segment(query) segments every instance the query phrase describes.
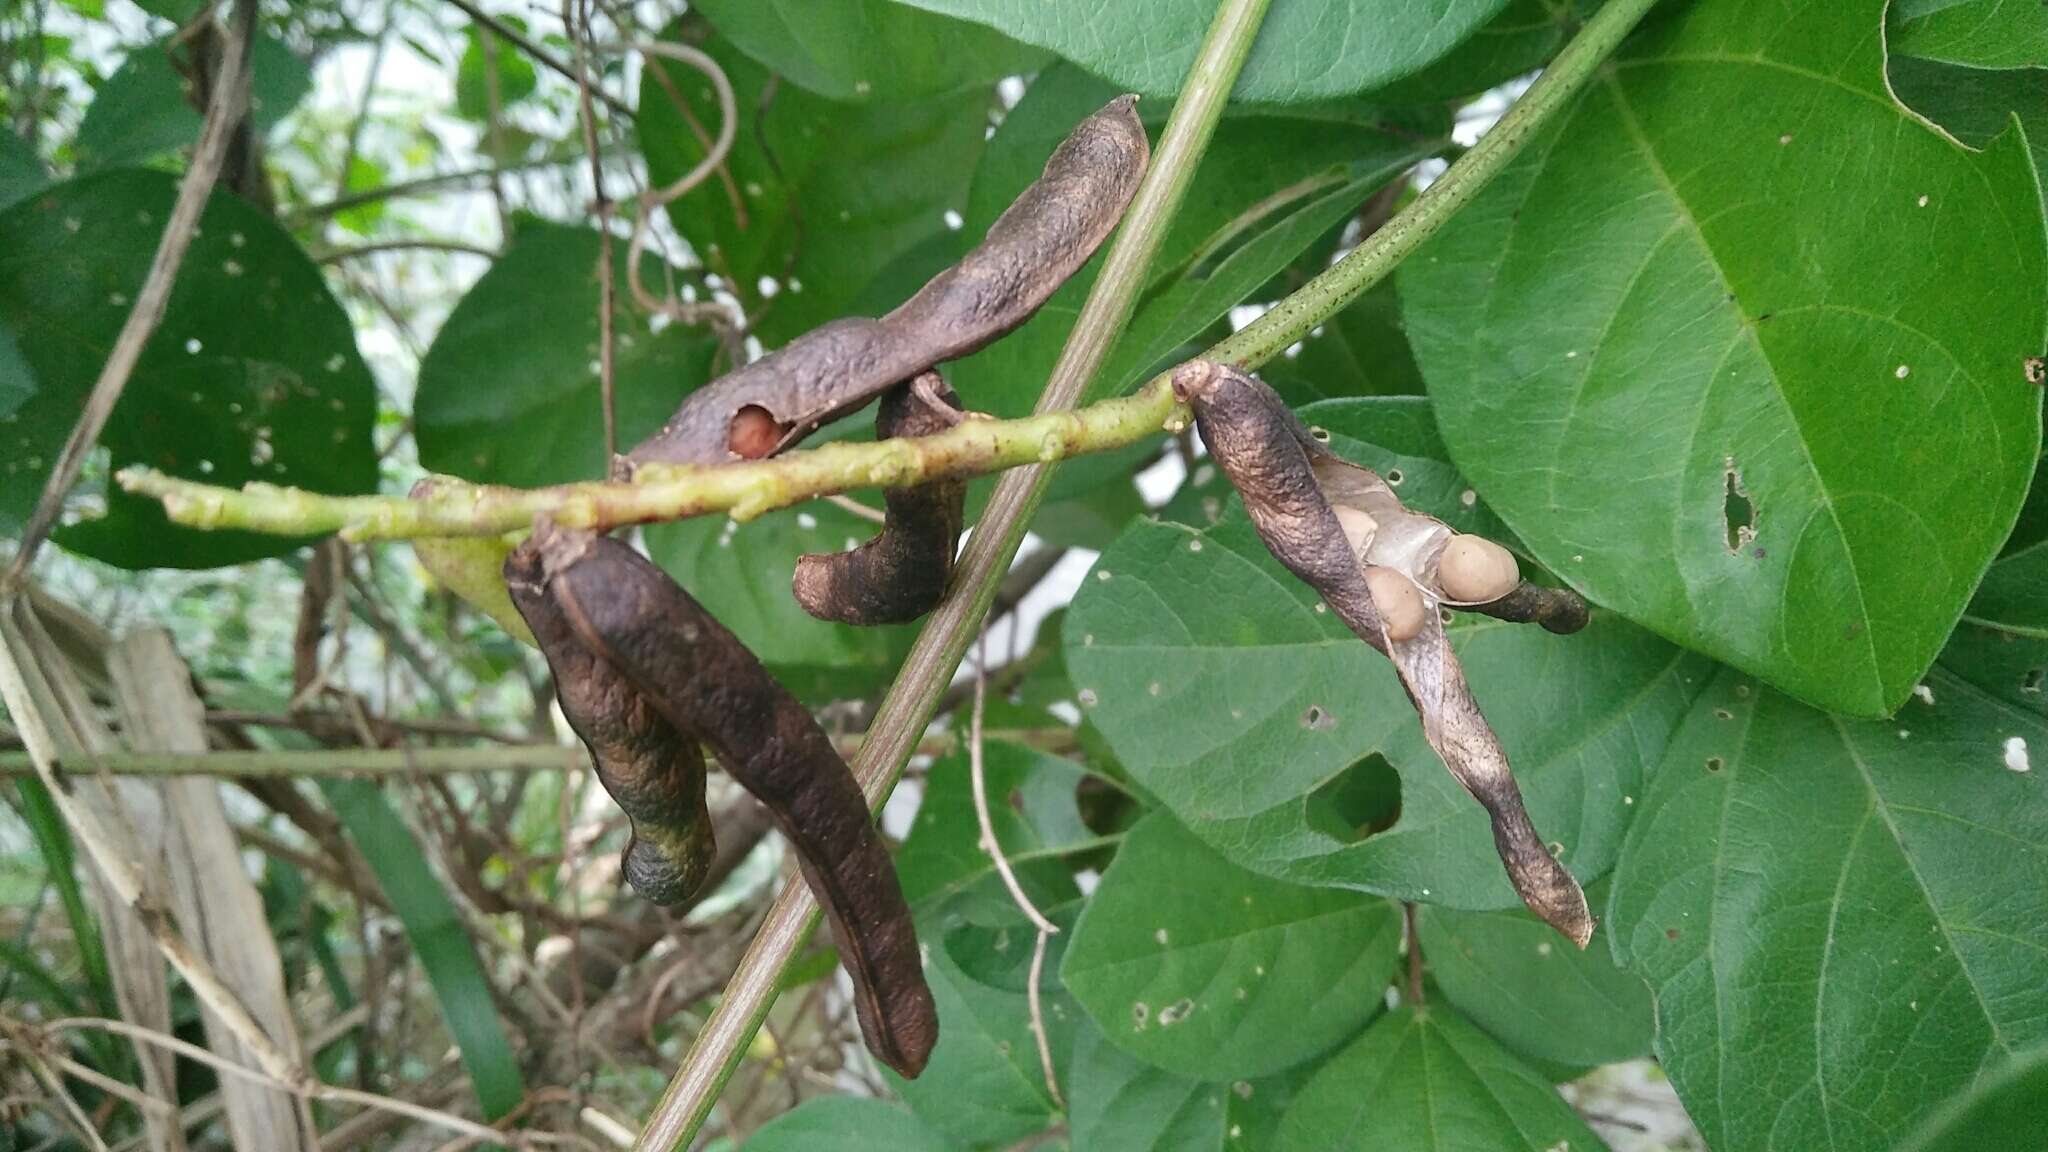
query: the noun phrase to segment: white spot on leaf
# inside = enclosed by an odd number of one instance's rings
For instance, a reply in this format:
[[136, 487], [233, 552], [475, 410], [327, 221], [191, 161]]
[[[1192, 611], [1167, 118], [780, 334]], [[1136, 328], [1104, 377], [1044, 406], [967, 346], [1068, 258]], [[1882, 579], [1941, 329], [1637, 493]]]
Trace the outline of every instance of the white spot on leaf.
[[2003, 746], [2003, 758], [2005, 766], [2011, 771], [2025, 773], [2031, 770], [2029, 754], [2026, 742], [2022, 737], [2014, 736], [2006, 739]]

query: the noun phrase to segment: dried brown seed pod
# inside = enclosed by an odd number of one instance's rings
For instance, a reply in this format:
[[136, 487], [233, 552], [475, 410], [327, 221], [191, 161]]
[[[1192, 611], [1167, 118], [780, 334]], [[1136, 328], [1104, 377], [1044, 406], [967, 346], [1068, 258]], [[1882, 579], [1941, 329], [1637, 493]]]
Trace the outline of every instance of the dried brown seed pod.
[[716, 844], [705, 802], [705, 763], [697, 741], [667, 720], [625, 677], [582, 641], [556, 601], [546, 593], [542, 554], [530, 541], [511, 552], [504, 563], [504, 584], [550, 665], [563, 713], [589, 750], [601, 783], [632, 822], [632, 837], [622, 858], [625, 877], [642, 896], [659, 905], [673, 905], [694, 896], [708, 872]]
[[675, 730], [704, 740], [730, 774], [765, 804], [796, 851], [805, 876], [831, 920], [843, 962], [856, 987], [855, 1004], [868, 1045], [879, 1059], [909, 1078], [921, 1072], [936, 1039], [937, 1019], [908, 909], [890, 859], [858, 784], [810, 713], [772, 678], [748, 650], [665, 573], [624, 543], [542, 522], [520, 554], [540, 569], [540, 597], [560, 612], [581, 648], [624, 679]]
[[[800, 558], [793, 579], [793, 592], [800, 605], [814, 617], [862, 626], [908, 622], [927, 612], [942, 597], [951, 573], [964, 516], [965, 482], [952, 480], [885, 492], [886, 519], [882, 531], [860, 547], [847, 552], [807, 555]], [[885, 394], [876, 414], [877, 438], [932, 435], [961, 420], [958, 398], [937, 372], [929, 372]]]
[[1231, 368], [1202, 360], [1183, 365], [1172, 378], [1176, 395], [1190, 404], [1213, 459], [1242, 496], [1254, 526], [1271, 554], [1312, 587], [1357, 636], [1390, 657], [1420, 719], [1425, 737], [1453, 775], [1488, 811], [1497, 851], [1517, 892], [1536, 914], [1583, 948], [1595, 927], [1579, 884], [1550, 852], [1532, 825], [1502, 747], [1477, 707], [1436, 612], [1425, 610], [1420, 630], [1409, 639], [1394, 638], [1332, 500], [1369, 513], [1375, 527], [1366, 554], [1412, 577], [1443, 548], [1443, 537], [1388, 500], [1392, 491], [1375, 475], [1334, 455], [1312, 437], [1269, 387]]
[[[991, 226], [979, 246], [881, 319], [850, 317], [824, 325], [691, 394], [658, 433], [630, 451], [626, 462], [708, 463], [769, 454], [938, 364], [975, 352], [1023, 323], [1086, 261], [1113, 229], [1135, 192], [1149, 160], [1149, 144], [1135, 111], [1136, 96], [1121, 96], [1083, 121], [1053, 153], [1040, 177]], [[776, 439], [766, 452], [760, 446], [771, 428]]]
[[1438, 586], [1448, 600], [1461, 603], [1488, 603], [1506, 596], [1520, 584], [1519, 566], [1512, 553], [1498, 544], [1478, 536], [1460, 534], [1452, 537], [1438, 558]]
[[1332, 505], [1337, 518], [1354, 553], [1362, 563], [1377, 533], [1377, 521], [1368, 513], [1362, 509], [1347, 505]]

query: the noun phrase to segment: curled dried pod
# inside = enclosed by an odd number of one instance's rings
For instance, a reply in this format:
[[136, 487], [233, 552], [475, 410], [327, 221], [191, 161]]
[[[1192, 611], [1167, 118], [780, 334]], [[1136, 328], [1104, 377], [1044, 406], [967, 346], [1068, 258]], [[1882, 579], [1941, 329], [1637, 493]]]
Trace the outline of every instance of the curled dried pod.
[[1398, 644], [1414, 639], [1422, 632], [1429, 609], [1415, 583], [1402, 573], [1384, 566], [1372, 565], [1364, 568], [1364, 576], [1389, 641]]
[[766, 805], [796, 851], [804, 876], [833, 924], [841, 957], [854, 984], [856, 1008], [868, 1046], [880, 1060], [909, 1078], [921, 1072], [937, 1036], [937, 1012], [925, 980], [911, 917], [892, 864], [861, 790], [830, 740], [807, 710], [772, 678], [745, 646], [660, 569], [622, 542], [542, 522], [516, 559], [539, 566], [540, 598], [561, 614], [581, 649], [618, 675], [674, 729], [707, 743], [729, 773]]
[[705, 763], [697, 741], [674, 726], [620, 672], [582, 642], [558, 603], [546, 594], [542, 554], [530, 541], [511, 552], [504, 564], [504, 585], [551, 667], [562, 711], [589, 751], [601, 783], [632, 822], [632, 836], [621, 861], [625, 878], [642, 896], [659, 905], [673, 905], [695, 895], [709, 871], [716, 843], [705, 803]]
[[1521, 583], [1518, 563], [1512, 553], [1495, 542], [1477, 536], [1460, 534], [1451, 537], [1438, 559], [1438, 586], [1446, 597], [1454, 602], [1483, 603], [1495, 601], [1507, 595]]
[[[514, 544], [504, 537], [425, 537], [411, 541], [414, 554], [424, 568], [449, 591], [499, 624], [512, 637], [530, 645], [537, 643], [509, 596], [501, 569]], [[452, 483], [445, 477], [428, 477], [416, 483], [409, 494], [418, 499], [443, 490]]]
[[940, 364], [978, 350], [1024, 323], [1093, 254], [1121, 218], [1149, 162], [1149, 144], [1135, 111], [1136, 96], [1122, 96], [1082, 121], [1054, 152], [1041, 175], [991, 226], [980, 244], [896, 309], [879, 319], [849, 317], [822, 326], [691, 394], [659, 432], [630, 451], [622, 471], [637, 463], [711, 463], [770, 455], [830, 420], [864, 405], [881, 392]]
[[[941, 599], [949, 579], [963, 522], [966, 484], [959, 480], [945, 480], [910, 488], [888, 490], [885, 495], [885, 524], [880, 534], [848, 552], [806, 555], [799, 559], [792, 585], [795, 599], [813, 617], [862, 626], [908, 622], [927, 612]], [[929, 372], [884, 394], [875, 419], [878, 438], [931, 435], [951, 426], [961, 418], [959, 400], [937, 372]]]
[[[1517, 893], [1536, 914], [1583, 948], [1590, 939], [1594, 924], [1579, 884], [1547, 848], [1530, 820], [1504, 751], [1469, 690], [1437, 611], [1423, 611], [1420, 629], [1406, 639], [1397, 637], [1369, 573], [1376, 564], [1396, 569], [1395, 575], [1407, 582], [1445, 545], [1446, 530], [1415, 522], [1376, 475], [1337, 457], [1307, 432], [1272, 389], [1232, 368], [1195, 360], [1177, 370], [1172, 381], [1176, 395], [1190, 405], [1211, 456], [1240, 495], [1262, 541], [1280, 563], [1317, 590], [1334, 613], [1365, 642], [1389, 656], [1421, 722], [1425, 737], [1452, 774], [1488, 813], [1498, 855]], [[1362, 564], [1345, 529], [1363, 522], [1336, 510], [1348, 506], [1369, 514], [1375, 526]]]

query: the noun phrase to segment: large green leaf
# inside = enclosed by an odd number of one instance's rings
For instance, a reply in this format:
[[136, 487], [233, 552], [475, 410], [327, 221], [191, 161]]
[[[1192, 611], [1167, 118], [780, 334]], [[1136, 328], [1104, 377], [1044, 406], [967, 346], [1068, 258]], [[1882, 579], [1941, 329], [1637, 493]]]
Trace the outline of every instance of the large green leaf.
[[950, 1152], [955, 1146], [904, 1108], [879, 1100], [846, 1096], [825, 1096], [812, 1099], [776, 1117], [746, 1138], [746, 1152], [809, 1152], [828, 1147], [838, 1152]]
[[[1245, 101], [1304, 102], [1365, 91], [1414, 72], [1444, 54], [1501, 10], [1506, 0], [1423, 0], [1391, 4], [1376, 0], [1273, 0], [1233, 94]], [[954, 0], [900, 0], [917, 7], [987, 24], [1021, 41], [1045, 47], [1120, 86], [1148, 95], [1170, 97], [1179, 91], [1217, 8], [1207, 0]]]
[[[984, 772], [992, 829], [1009, 863], [1021, 870], [1032, 863], [1114, 843], [1085, 825], [1077, 806], [1076, 789], [1090, 774], [1073, 762], [1005, 741], [987, 740], [984, 747]], [[982, 848], [974, 805], [968, 757], [963, 749], [938, 760], [930, 769], [916, 819], [895, 864], [906, 898], [915, 906], [940, 903], [986, 880], [995, 871], [993, 859]]]
[[523, 1081], [485, 975], [461, 919], [412, 836], [376, 782], [324, 777], [319, 783], [322, 792], [376, 876], [380, 888], [406, 930], [407, 942], [420, 962], [486, 1118], [502, 1117], [520, 1104], [524, 1095]]
[[[681, 31], [721, 62], [736, 91], [741, 118], [724, 170], [667, 208], [670, 218], [709, 272], [720, 276], [756, 319], [755, 332], [770, 348], [844, 313], [869, 281], [896, 259], [945, 230], [947, 213], [964, 208], [969, 180], [984, 146], [991, 96], [978, 89], [906, 104], [839, 104], [784, 83], [697, 21], [685, 21]], [[662, 185], [677, 180], [698, 163], [719, 126], [719, 110], [707, 79], [684, 65], [658, 61], [643, 77], [636, 125], [651, 179]], [[668, 76], [695, 123], [683, 118], [662, 77]], [[761, 288], [772, 280], [772, 300]]]
[[1574, 20], [1573, 0], [1510, 0], [1499, 14], [1447, 53], [1423, 69], [1372, 94], [1374, 99], [1386, 102], [1439, 102], [1471, 96], [1541, 67], [1564, 42]]
[[[482, 482], [527, 486], [603, 478], [607, 472], [599, 359], [599, 235], [593, 230], [521, 219], [507, 250], [463, 297], [441, 328], [421, 364], [414, 404], [415, 430], [421, 463], [432, 470]], [[656, 430], [687, 393], [705, 379], [716, 345], [706, 334], [674, 325], [653, 333], [626, 302], [625, 244], [615, 242], [614, 390], [619, 443], [623, 449]], [[660, 262], [649, 257], [646, 276], [658, 283]]]
[[[376, 393], [345, 313], [303, 252], [274, 222], [241, 200], [223, 192], [208, 202], [163, 316], [101, 438], [116, 467], [136, 462], [192, 479], [227, 485], [264, 480], [334, 493], [368, 492], [377, 482], [371, 435]], [[0, 356], [0, 396], [28, 398], [0, 419], [7, 460], [0, 472], [0, 528], [13, 528], [30, 511], [139, 292], [176, 196], [174, 177], [156, 171], [114, 170], [53, 186], [0, 214], [0, 324], [11, 331], [31, 380], [6, 379], [8, 359]], [[123, 567], [207, 567], [289, 552], [296, 540], [237, 532], [202, 532], [168, 525], [158, 502], [110, 492], [104, 515], [59, 532], [65, 547]]]
[[1377, 1152], [1381, 1149], [1474, 1152], [1594, 1152], [1605, 1147], [1556, 1092], [1547, 1078], [1512, 1056], [1448, 1007], [1434, 1004], [1421, 1008], [1406, 1005], [1386, 1016], [1355, 1043], [1326, 1064], [1300, 1092], [1282, 1122], [1280, 1147], [1288, 1152]]
[[2048, 946], [2048, 788], [2030, 760], [2048, 749], [2048, 724], [1938, 669], [1893, 722], [1855, 722], [1827, 716], [1726, 671], [1702, 696], [1670, 751], [1628, 837], [1614, 883], [1609, 920], [1617, 956], [1655, 989], [1659, 1024], [1657, 1052], [1689, 1112], [1716, 1152], [1886, 1147], [1993, 1064], [2048, 1038], [2048, 985], [2038, 978]]
[[1929, 664], [2012, 523], [2039, 450], [2041, 400], [2024, 367], [2044, 346], [2043, 226], [2032, 168], [2017, 132], [1972, 154], [1893, 103], [1884, 82], [1879, 0], [1724, 0], [1685, 7], [1644, 39], [1404, 269], [1400, 287], [1412, 337], [1455, 460], [1537, 556], [1599, 602], [1826, 708], [1873, 716], [1897, 707]]
[[1900, 53], [1980, 68], [2016, 68], [2026, 66], [2048, 66], [2048, 8], [2031, 0], [1894, 0], [1891, 9], [1890, 48]]
[[[1649, 988], [1640, 978], [1618, 969], [1604, 948], [1581, 951], [1558, 939], [1556, 931], [1524, 910], [1473, 913], [1425, 905], [1417, 913], [1418, 932], [1430, 974], [1443, 996], [1501, 1043], [1521, 1055], [1554, 1065], [1586, 1067], [1637, 1058], [1648, 1053], [1655, 1028]], [[1591, 898], [1596, 906], [1604, 894], [1596, 886]]]
[[1186, 1079], [1139, 1061], [1106, 1041], [1098, 1030], [1084, 1027], [1077, 1038], [1072, 1077], [1067, 1087], [1071, 1152], [1223, 1152], [1224, 1148], [1257, 1150], [1273, 1147], [1281, 1118], [1310, 1066], [1305, 1065], [1280, 1076], [1227, 1083], [1207, 1083]]
[[2048, 199], [2048, 66], [1997, 70], [1961, 66], [1895, 54], [1889, 61], [1887, 74], [1896, 97], [1965, 143], [1983, 149], [2007, 130], [2016, 115], [2022, 125], [2038, 176], [2044, 183], [2044, 199]]
[[1035, 71], [1050, 54], [1016, 42], [989, 27], [933, 14], [889, 0], [846, 0], [828, 5], [801, 0], [703, 0], [693, 6], [748, 55], [796, 84], [832, 100], [906, 102], [988, 86], [1007, 76]]
[[743, 641], [789, 690], [812, 702], [866, 695], [886, 683], [915, 635], [916, 625], [859, 628], [812, 618], [793, 599], [790, 583], [801, 554], [837, 552], [874, 534], [878, 526], [822, 501], [779, 512], [742, 524], [702, 516], [648, 528], [644, 537], [649, 555]]
[[[1296, 110], [1252, 110], [1221, 122], [1148, 275], [1144, 298], [1089, 389], [1092, 397], [1128, 389], [1159, 361], [1221, 318], [1329, 232], [1379, 187], [1434, 150], [1448, 125], [1426, 116], [1397, 120], [1373, 109], [1349, 103]], [[999, 128], [976, 174], [964, 231], [976, 238], [1040, 172], [1052, 151], [1078, 121], [1113, 97], [1117, 89], [1064, 65], [1042, 74]], [[956, 365], [949, 375], [971, 406], [1001, 415], [1020, 415], [1032, 409], [1094, 280], [1100, 257], [1072, 278], [1022, 329]], [[1163, 123], [1169, 103], [1151, 100], [1138, 106], [1149, 127]]]
[[1337, 889], [1303, 887], [1270, 880], [1233, 865], [1164, 815], [1156, 812], [1132, 829], [1080, 918], [1060, 975], [1111, 1042], [1146, 1062], [1195, 1080], [1218, 1081], [1269, 1075], [1326, 1050], [1353, 1034], [1381, 1008], [1381, 997], [1394, 968], [1401, 932], [1399, 909], [1386, 900]]
[[[1498, 864], [1486, 816], [1431, 753], [1387, 663], [1319, 606], [1314, 592], [1272, 561], [1234, 500], [1219, 522], [1203, 531], [1168, 523], [1139, 522], [1104, 554], [1063, 624], [1068, 671], [1090, 716], [1135, 779], [1195, 832], [1238, 865], [1298, 883], [1331, 884], [1468, 908], [1510, 908], [1518, 903]], [[1562, 638], [1536, 628], [1461, 618], [1452, 638], [1477, 697], [1504, 742], [1537, 828], [1556, 843], [1573, 872], [1588, 881], [1610, 868], [1635, 800], [1710, 666], [1609, 614], [1599, 614], [1584, 633]], [[1453, 522], [1467, 528], [1486, 513], [1450, 495], [1462, 489], [1442, 464], [1402, 475], [1401, 492], [1457, 501]], [[1311, 409], [1339, 452], [1370, 464], [1384, 460], [1333, 431], [1347, 407], [1401, 409], [1414, 401], [1344, 401]], [[1372, 794], [1387, 762], [1399, 773], [1399, 819], [1383, 831]]]
[[[188, 99], [186, 82], [172, 63], [165, 40], [131, 50], [119, 68], [100, 85], [79, 126], [74, 142], [81, 170], [139, 164], [175, 150], [194, 146], [200, 134], [203, 119]], [[251, 51], [251, 111], [258, 127], [267, 129], [287, 114], [312, 87], [309, 66], [280, 41], [265, 35], [255, 41]]]
[[2017, 1148], [2039, 1145], [2048, 1133], [2048, 1049], [2035, 1049], [1985, 1077], [1931, 1119], [1922, 1130], [1898, 1146], [1901, 1152], [1979, 1152], [1986, 1149]]

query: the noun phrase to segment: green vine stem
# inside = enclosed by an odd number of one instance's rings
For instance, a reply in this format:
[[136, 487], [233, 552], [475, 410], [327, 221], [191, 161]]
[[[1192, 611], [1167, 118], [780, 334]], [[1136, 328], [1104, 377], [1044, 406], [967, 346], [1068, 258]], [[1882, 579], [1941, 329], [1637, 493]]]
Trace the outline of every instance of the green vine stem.
[[544, 512], [563, 525], [596, 530], [720, 513], [740, 521], [814, 498], [866, 487], [906, 487], [941, 478], [985, 474], [1134, 444], [1187, 419], [1163, 384], [1156, 382], [1134, 394], [1075, 411], [1044, 413], [1017, 420], [968, 420], [936, 435], [868, 443], [835, 443], [761, 460], [719, 465], [640, 465], [632, 482], [588, 482], [529, 489], [448, 482], [426, 497], [336, 496], [259, 483], [236, 489], [208, 485], [133, 466], [117, 474], [124, 491], [160, 500], [171, 521], [200, 529], [237, 529], [279, 535], [308, 536], [339, 532], [350, 541], [500, 534], [527, 529]]
[[[1040, 398], [1036, 419], [1082, 419], [1081, 413], [1061, 414], [1076, 403], [1135, 308], [1139, 289], [1199, 163], [1271, 0], [1222, 0], [1156, 149], [1154, 161], [1138, 191]], [[1046, 491], [1049, 460], [1015, 469], [1002, 477], [972, 534], [955, 574], [954, 590], [935, 608], [881, 704], [853, 770], [873, 808], [883, 804], [986, 613]], [[681, 1152], [693, 1141], [773, 1004], [788, 965], [820, 919], [816, 902], [806, 885], [791, 883], [779, 894], [720, 999], [634, 1145], [634, 1152]], [[1130, 399], [1141, 402], [1148, 394], [1170, 414], [1173, 400], [1156, 382]]]

